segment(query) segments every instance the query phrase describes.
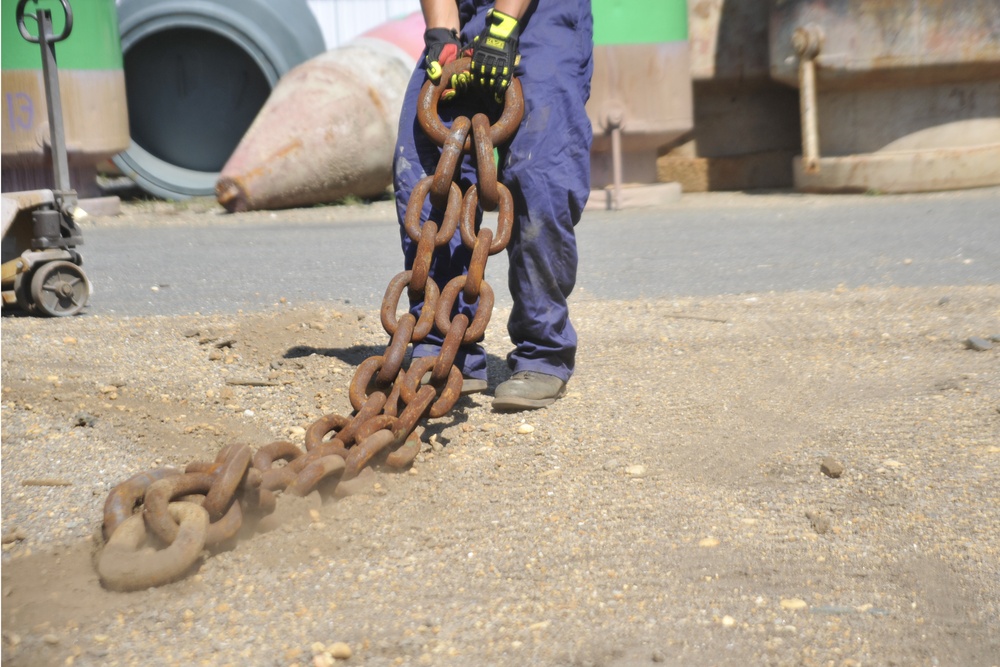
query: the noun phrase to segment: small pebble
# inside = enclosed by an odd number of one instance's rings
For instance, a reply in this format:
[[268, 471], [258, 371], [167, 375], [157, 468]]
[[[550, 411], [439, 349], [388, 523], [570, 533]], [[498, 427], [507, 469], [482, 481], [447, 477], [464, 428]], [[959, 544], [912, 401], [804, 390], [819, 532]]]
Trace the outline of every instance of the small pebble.
[[324, 652], [314, 655], [313, 660], [313, 667], [333, 667], [335, 660], [329, 653]]
[[825, 457], [821, 463], [821, 472], [831, 478], [840, 478], [845, 469], [843, 465], [838, 461], [831, 457]]
[[727, 615], [722, 618], [721, 622], [724, 627], [733, 627], [735, 624], [735, 619], [728, 615]]
[[639, 478], [644, 477], [646, 473], [646, 467], [643, 465], [637, 465], [639, 464], [626, 467], [625, 471], [627, 475], [632, 477]]
[[330, 654], [334, 658], [340, 660], [348, 660], [352, 655], [352, 650], [348, 644], [344, 642], [336, 642], [326, 647], [326, 652]]
[[796, 611], [805, 609], [809, 606], [804, 600], [797, 598], [792, 598], [788, 599], [781, 599], [780, 604], [781, 608], [790, 611]]
[[707, 537], [699, 540], [698, 546], [704, 548], [712, 548], [716, 547], [720, 544], [720, 540], [716, 538], [712, 537]]
[[81, 427], [93, 427], [97, 420], [95, 416], [85, 411], [79, 411], [74, 416], [74, 426]]
[[533, 425], [524, 423], [518, 426], [517, 433], [522, 434], [529, 434], [534, 432], [535, 428]]
[[970, 337], [964, 341], [965, 348], [977, 351], [986, 351], [993, 348], [993, 343], [989, 340], [979, 337]]
[[27, 535], [22, 528], [18, 527], [3, 535], [0, 541], [4, 544], [8, 544], [26, 539]]
[[825, 615], [843, 615], [856, 613], [857, 610], [853, 607], [840, 605], [825, 605], [821, 606], [813, 607], [810, 610], [811, 613]]
[[830, 528], [830, 520], [820, 512], [812, 510], [808, 510], [805, 514], [810, 521], [812, 526], [816, 533], [820, 534], [824, 534], [828, 532]]

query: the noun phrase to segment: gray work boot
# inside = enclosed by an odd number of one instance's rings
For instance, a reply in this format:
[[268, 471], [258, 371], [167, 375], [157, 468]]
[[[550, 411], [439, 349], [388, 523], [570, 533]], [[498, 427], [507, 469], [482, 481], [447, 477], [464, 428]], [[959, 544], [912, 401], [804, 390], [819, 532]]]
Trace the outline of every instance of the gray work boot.
[[497, 387], [493, 404], [494, 411], [516, 411], [540, 408], [549, 405], [565, 394], [566, 383], [556, 376], [533, 371], [521, 371], [513, 374], [510, 379], [502, 383]]

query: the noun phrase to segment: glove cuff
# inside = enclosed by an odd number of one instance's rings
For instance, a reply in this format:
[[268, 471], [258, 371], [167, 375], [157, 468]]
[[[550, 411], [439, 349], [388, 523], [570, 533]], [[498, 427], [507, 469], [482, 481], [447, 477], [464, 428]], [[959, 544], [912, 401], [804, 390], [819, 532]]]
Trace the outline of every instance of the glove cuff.
[[519, 27], [517, 19], [494, 9], [491, 9], [488, 14], [487, 19], [489, 26], [489, 35], [505, 40], [518, 37]]
[[424, 34], [424, 38], [425, 46], [429, 46], [434, 43], [452, 43], [459, 44], [459, 35], [457, 30], [440, 27], [427, 29]]

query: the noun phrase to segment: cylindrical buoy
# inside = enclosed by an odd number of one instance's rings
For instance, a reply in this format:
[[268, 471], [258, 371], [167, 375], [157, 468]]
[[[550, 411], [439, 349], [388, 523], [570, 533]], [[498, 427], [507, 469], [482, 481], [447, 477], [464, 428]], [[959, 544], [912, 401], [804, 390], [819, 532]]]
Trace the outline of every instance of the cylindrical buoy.
[[364, 197], [382, 194], [391, 182], [392, 152], [395, 144], [399, 114], [408, 79], [422, 50], [423, 18], [419, 12], [385, 24], [343, 46], [304, 62], [282, 78], [223, 169], [215, 187], [218, 200], [230, 212], [283, 208], [333, 202], [349, 195]]
[[131, 138], [130, 146], [115, 158], [116, 166], [148, 193], [169, 199], [212, 195], [219, 172], [281, 77], [290, 69], [325, 50], [322, 32], [306, 0], [121, 0], [118, 6]]

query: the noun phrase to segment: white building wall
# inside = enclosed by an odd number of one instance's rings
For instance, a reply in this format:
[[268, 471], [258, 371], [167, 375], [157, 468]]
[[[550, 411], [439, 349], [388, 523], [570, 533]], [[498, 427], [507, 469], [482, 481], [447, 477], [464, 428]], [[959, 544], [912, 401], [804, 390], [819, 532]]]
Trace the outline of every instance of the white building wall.
[[327, 49], [331, 49], [345, 44], [355, 37], [391, 19], [402, 17], [420, 10], [420, 0], [308, 0], [308, 4], [316, 17], [325, 40]]

